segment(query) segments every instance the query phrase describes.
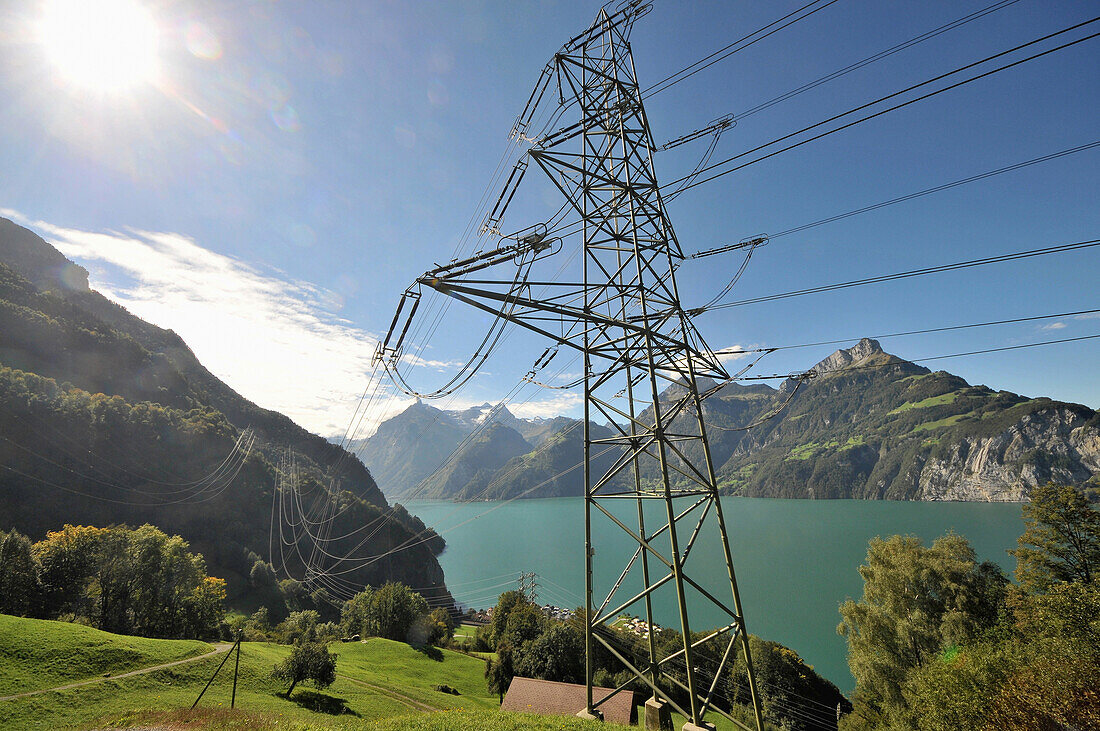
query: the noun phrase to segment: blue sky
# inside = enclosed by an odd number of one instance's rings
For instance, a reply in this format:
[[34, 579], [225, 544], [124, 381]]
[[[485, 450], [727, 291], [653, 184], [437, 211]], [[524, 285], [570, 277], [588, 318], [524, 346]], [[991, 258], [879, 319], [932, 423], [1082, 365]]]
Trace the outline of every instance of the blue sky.
[[[401, 290], [432, 263], [450, 258], [508, 142], [508, 131], [550, 55], [593, 19], [599, 4], [586, 2], [145, 2], [158, 31], [157, 78], [111, 93], [80, 88], [59, 72], [54, 52], [38, 36], [39, 2], [0, 3], [0, 212], [37, 231], [91, 271], [92, 285], [146, 319], [179, 332], [212, 370], [244, 395], [326, 435], [342, 432], [368, 379], [375, 338], [385, 333]], [[695, 251], [786, 228], [1098, 139], [1100, 42], [1093, 40], [935, 97], [692, 189], [670, 204], [669, 215], [686, 250]], [[1093, 238], [1100, 227], [1098, 148], [778, 239], [757, 252], [730, 300]], [[712, 347], [782, 345], [1100, 307], [1095, 293], [1100, 251], [1088, 250], [703, 314], [696, 322]], [[659, 144], [991, 4], [986, 2], [837, 2], [645, 102]], [[722, 159], [885, 94], [1092, 17], [1089, 3], [1021, 1], [750, 117], [722, 136], [714, 159]], [[639, 79], [644, 87], [804, 4], [797, 2], [661, 2], [635, 26], [632, 42]], [[995, 388], [1100, 406], [1096, 369], [1100, 339], [929, 364]], [[1100, 319], [1067, 319], [882, 341], [887, 350], [909, 359], [1100, 332]], [[421, 350], [409, 380], [430, 389], [471, 353], [488, 322], [456, 305]], [[516, 332], [465, 390], [438, 405], [451, 407], [497, 400], [508, 392], [546, 344]], [[702, 304], [721, 287], [740, 261], [731, 255], [684, 263], [677, 274], [685, 305]], [[507, 222], [516, 229], [550, 217], [561, 204], [533, 169]], [[513, 402], [521, 415], [577, 414], [579, 395], [527, 386]], [[754, 373], [803, 371], [834, 348], [824, 346], [774, 353]], [[707, 147], [702, 141], [655, 156], [658, 175], [667, 182], [690, 170]], [[376, 401], [378, 415], [405, 401]]]

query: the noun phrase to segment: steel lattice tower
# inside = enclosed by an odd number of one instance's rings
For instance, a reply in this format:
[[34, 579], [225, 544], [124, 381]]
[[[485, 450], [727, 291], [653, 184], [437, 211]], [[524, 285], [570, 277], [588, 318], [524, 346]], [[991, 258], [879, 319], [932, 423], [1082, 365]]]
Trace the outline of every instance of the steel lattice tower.
[[[547, 66], [513, 132], [523, 136], [535, 107], [555, 80], [561, 105], [580, 109], [580, 120], [531, 142], [527, 156], [547, 174], [583, 220], [583, 270], [581, 282], [531, 281], [525, 274], [551, 244], [544, 231], [514, 238], [518, 243], [430, 270], [406, 294], [412, 315], [423, 285], [540, 333], [583, 354], [584, 371], [585, 592], [588, 616], [585, 626], [587, 704], [581, 715], [597, 716], [603, 699], [592, 697], [593, 655], [598, 645], [632, 673], [630, 682], [637, 678], [689, 720], [687, 728], [703, 727], [707, 713], [717, 712], [744, 726], [714, 703], [738, 647], [746, 659], [757, 729], [763, 728], [744, 619], [724, 517], [708, 443], [698, 379], [729, 379], [721, 362], [702, 339], [681, 304], [674, 273], [683, 254], [665, 210], [652, 159], [655, 146], [647, 120], [628, 38], [633, 22], [650, 10], [643, 0], [629, 0], [612, 12], [602, 9], [590, 28], [568, 42]], [[633, 657], [606, 627], [624, 611], [641, 603], [652, 627], [654, 593], [666, 585], [675, 592], [682, 648], [660, 657], [653, 632], [649, 631], [648, 657]], [[730, 587], [726, 598], [718, 597], [688, 571], [687, 562], [700, 535], [716, 527]], [[719, 628], [692, 642], [688, 600], [710, 603], [726, 619]], [[593, 533], [606, 528], [627, 534], [635, 548], [630, 556], [602, 558], [593, 553]], [[524, 276], [504, 279], [472, 278], [468, 275], [506, 262], [519, 263]], [[722, 643], [721, 659], [702, 673], [698, 656], [702, 644]], [[620, 578], [606, 590], [595, 587], [595, 565], [599, 559]], [[507, 206], [528, 165], [523, 158], [499, 199]], [[379, 358], [395, 365], [406, 326], [394, 344], [380, 343]], [[675, 702], [660, 685], [680, 687], [691, 698], [686, 708]], [[645, 505], [655, 502], [661, 505], [659, 524], [647, 524]], [[606, 421], [613, 432], [609, 438], [593, 435], [593, 420]], [[504, 213], [499, 200], [485, 227], [493, 231]], [[626, 590], [628, 575], [641, 590]], [[611, 453], [612, 463], [597, 458]]]

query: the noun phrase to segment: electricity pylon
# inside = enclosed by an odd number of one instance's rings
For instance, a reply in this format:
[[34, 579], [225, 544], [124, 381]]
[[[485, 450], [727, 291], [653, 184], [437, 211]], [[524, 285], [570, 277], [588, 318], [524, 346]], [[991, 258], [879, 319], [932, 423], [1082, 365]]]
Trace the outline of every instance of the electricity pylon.
[[[653, 691], [655, 707], [665, 702], [689, 720], [684, 729], [702, 728], [712, 710], [745, 727], [715, 702], [738, 646], [746, 661], [757, 729], [763, 728], [743, 611], [705, 427], [699, 378], [726, 380], [730, 377], [681, 306], [674, 273], [683, 254], [665, 210], [652, 159], [655, 146], [645, 112], [628, 39], [633, 22], [650, 10], [649, 2], [629, 0], [610, 12], [602, 8], [592, 26], [568, 42], [548, 64], [513, 132], [533, 145], [514, 170], [482, 230], [498, 233], [500, 221], [531, 160], [548, 175], [583, 222], [581, 282], [533, 281], [529, 276], [532, 263], [555, 253], [553, 233], [538, 225], [512, 236], [516, 243], [429, 270], [406, 293], [410, 318], [425, 286], [546, 336], [582, 354], [584, 374], [585, 588], [586, 707], [580, 714], [595, 717], [607, 697], [593, 698], [593, 652], [598, 644], [632, 675], [615, 693], [639, 679]], [[662, 657], [652, 630], [640, 659], [607, 628], [621, 613], [641, 603], [652, 628], [654, 593], [668, 586], [674, 592], [683, 647]], [[701, 533], [717, 527], [729, 585], [729, 598], [719, 598], [688, 570], [688, 560]], [[604, 528], [623, 531], [635, 546], [631, 555], [605, 558], [619, 580], [597, 595], [594, 565], [593, 533]], [[579, 109], [580, 119], [544, 136], [529, 137], [532, 116], [554, 81], [560, 107]], [[708, 604], [725, 618], [718, 628], [697, 639], [690, 631], [689, 600]], [[401, 308], [377, 357], [395, 370], [408, 320], [395, 340]], [[508, 261], [520, 265], [516, 276], [496, 280], [472, 274]], [[701, 645], [723, 648], [718, 665], [701, 668]], [[645, 504], [655, 502], [663, 507], [658, 525], [648, 525]], [[613, 435], [601, 438], [593, 433], [593, 418], [608, 422]], [[686, 692], [687, 704], [678, 703], [666, 689], [675, 686]]]

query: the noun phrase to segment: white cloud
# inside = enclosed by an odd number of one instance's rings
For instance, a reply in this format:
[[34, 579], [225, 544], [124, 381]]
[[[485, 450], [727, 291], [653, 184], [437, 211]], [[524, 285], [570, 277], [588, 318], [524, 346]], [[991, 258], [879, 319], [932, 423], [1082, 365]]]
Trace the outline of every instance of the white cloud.
[[559, 395], [537, 401], [529, 401], [517, 404], [508, 404], [508, 409], [516, 416], [522, 418], [533, 418], [537, 417], [546, 418], [567, 414], [572, 410], [579, 408], [583, 405], [584, 398], [582, 393], [570, 392], [563, 392]]
[[1063, 329], [1067, 327], [1066, 323], [1059, 321], [1046, 325], [1044, 325], [1039, 328], [1041, 330], [1058, 330]]
[[[399, 361], [413, 367], [429, 367], [438, 370], [450, 370], [464, 364], [458, 361], [445, 361], [426, 359], [418, 355], [411, 353], [402, 353]], [[483, 371], [482, 375], [487, 375]]]
[[749, 355], [747, 347], [735, 344], [722, 348], [716, 350], [720, 362], [724, 364], [732, 363], [744, 359]]
[[[91, 269], [92, 286], [137, 316], [179, 334], [209, 370], [247, 398], [264, 407], [280, 411], [311, 431], [324, 435], [343, 434], [368, 381], [377, 337], [334, 313], [334, 293], [276, 272], [265, 272], [205, 248], [182, 234], [133, 230], [122, 232], [91, 232], [28, 220], [11, 210], [2, 213], [38, 231], [67, 256]], [[387, 417], [409, 405], [407, 397], [393, 398], [383, 390], [377, 411]], [[447, 367], [444, 361], [422, 361], [426, 366]], [[373, 431], [374, 424], [364, 424], [364, 431]]]

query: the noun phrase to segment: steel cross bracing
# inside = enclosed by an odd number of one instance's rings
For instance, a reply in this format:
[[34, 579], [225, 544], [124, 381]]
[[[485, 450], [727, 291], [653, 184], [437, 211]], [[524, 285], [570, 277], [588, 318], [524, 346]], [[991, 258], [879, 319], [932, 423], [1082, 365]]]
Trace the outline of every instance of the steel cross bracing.
[[[555, 252], [545, 228], [533, 227], [513, 236], [517, 243], [430, 270], [405, 292], [414, 307], [426, 286], [580, 351], [584, 365], [585, 590], [588, 617], [585, 629], [587, 702], [583, 713], [595, 716], [607, 698], [593, 699], [593, 659], [597, 644], [631, 674], [616, 693], [639, 680], [697, 727], [713, 711], [744, 727], [725, 710], [716, 695], [739, 652], [745, 658], [757, 729], [763, 728], [744, 617], [705, 428], [699, 379], [729, 379], [721, 361], [708, 347], [681, 306], [674, 274], [683, 254], [664, 207], [652, 160], [655, 147], [642, 102], [628, 38], [633, 21], [649, 10], [648, 2], [629, 0], [610, 12], [602, 9], [591, 27], [567, 43], [547, 66], [513, 132], [533, 144], [526, 156], [545, 172], [583, 220], [583, 260], [581, 282], [538, 281], [529, 277], [532, 263]], [[683, 647], [662, 656], [652, 630], [645, 650], [627, 649], [608, 627], [621, 613], [643, 607], [646, 621], [653, 626], [653, 597], [658, 592], [674, 592]], [[730, 588], [723, 599], [690, 572], [689, 559], [700, 535], [717, 529]], [[539, 138], [525, 136], [534, 110], [556, 79], [560, 106], [578, 107], [581, 120]], [[593, 535], [606, 529], [626, 533], [634, 547], [631, 555], [605, 557], [594, 552]], [[529, 162], [522, 159], [486, 221], [485, 230], [495, 233]], [[718, 629], [693, 639], [690, 628], [689, 597], [695, 605], [710, 604], [709, 617], [722, 616]], [[469, 277], [506, 261], [515, 262], [522, 274], [494, 279]], [[380, 345], [378, 357], [396, 364], [408, 320], [397, 339]], [[611, 586], [596, 588], [596, 573], [619, 576]], [[607, 422], [611, 437], [594, 436], [593, 421]], [[618, 453], [609, 466], [596, 458], [610, 449]], [[654, 523], [653, 503], [662, 517]]]

